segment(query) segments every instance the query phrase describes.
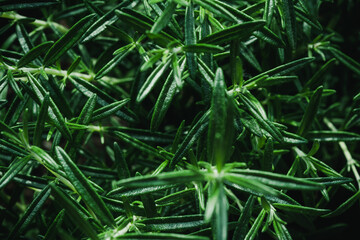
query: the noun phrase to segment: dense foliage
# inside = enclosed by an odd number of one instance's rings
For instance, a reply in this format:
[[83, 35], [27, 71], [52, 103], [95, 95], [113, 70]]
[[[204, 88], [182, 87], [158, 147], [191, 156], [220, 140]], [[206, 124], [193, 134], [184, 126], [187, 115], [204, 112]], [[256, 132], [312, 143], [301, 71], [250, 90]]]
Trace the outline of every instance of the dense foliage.
[[358, 172], [359, 142], [360, 64], [355, 60], [360, 31], [345, 29], [355, 25], [352, 16], [359, 5], [356, 1], [294, 0], [255, 0], [233, 1], [205, 0], [68, 1], [44, 0], [0, 0], [1, 37], [0, 64], [0, 239], [160, 239], [337, 239], [354, 228], [348, 213], [358, 211], [360, 177]]

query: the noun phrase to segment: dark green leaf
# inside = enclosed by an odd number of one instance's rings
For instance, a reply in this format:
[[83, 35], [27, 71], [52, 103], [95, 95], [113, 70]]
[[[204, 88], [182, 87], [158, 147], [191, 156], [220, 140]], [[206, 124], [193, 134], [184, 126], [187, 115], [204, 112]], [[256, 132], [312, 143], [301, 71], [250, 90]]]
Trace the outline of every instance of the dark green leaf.
[[208, 160], [212, 164], [217, 166], [219, 172], [223, 166], [230, 156], [231, 149], [233, 136], [233, 103], [231, 97], [227, 95], [226, 86], [224, 77], [222, 69], [218, 68], [215, 76], [213, 89], [211, 102], [209, 122], [207, 154]]
[[200, 181], [204, 180], [204, 176], [200, 173], [188, 170], [181, 170], [183, 171], [178, 171], [162, 173], [155, 176], [139, 176], [131, 178], [120, 180], [117, 184], [118, 186], [135, 187], [150, 187], [167, 185], [174, 184], [188, 183], [194, 181]]
[[271, 76], [279, 76], [284, 75], [295, 72], [296, 71], [304, 67], [308, 64], [315, 60], [315, 58], [311, 57], [305, 57], [307, 58], [303, 58], [284, 64], [264, 72], [248, 80], [246, 83], [247, 84], [251, 83], [251, 82], [260, 78], [266, 75]]
[[[88, 97], [92, 97], [90, 96], [95, 93], [97, 96], [97, 100], [100, 105], [105, 107], [112, 103], [116, 102], [116, 99], [115, 99], [105, 92], [96, 86], [89, 82], [79, 78], [73, 77], [69, 79], [75, 87], [83, 94]], [[128, 115], [128, 114], [121, 111], [122, 110], [117, 110], [115, 114], [126, 121], [132, 122], [135, 121], [133, 117]]]
[[183, 240], [209, 240], [209, 238], [201, 236], [191, 235], [180, 234], [170, 233], [129, 233], [117, 237], [118, 239], [131, 240], [143, 240], [141, 239], [150, 240], [160, 240], [164, 239], [169, 240], [169, 239], [174, 240], [178, 240], [176, 239]]
[[[53, 100], [49, 97], [49, 102], [48, 115], [50, 119], [51, 119], [58, 130], [70, 141], [72, 137], [70, 132], [61, 113], [58, 108], [55, 104]], [[32, 87], [32, 88], [40, 102], [42, 103], [43, 102], [46, 95], [47, 94], [45, 90], [38, 81], [38, 80], [33, 77], [29, 72], [28, 74], [28, 78]]]
[[28, 154], [27, 153], [24, 149], [24, 148], [14, 144], [14, 143], [7, 141], [3, 140], [5, 139], [0, 139], [0, 150], [4, 153], [9, 153], [15, 155], [15, 156], [24, 157]]
[[173, 135], [149, 130], [135, 128], [119, 127], [112, 127], [114, 128], [108, 127], [103, 127], [106, 131], [111, 133], [116, 131], [121, 132], [127, 135], [140, 141], [142, 141], [146, 143], [162, 144], [163, 143], [168, 144], [172, 142], [173, 140]]
[[244, 239], [247, 240], [251, 240], [255, 238], [260, 227], [262, 223], [265, 216], [266, 212], [263, 208], [255, 220], [252, 226], [249, 231], [246, 235]]
[[[278, 47], [282, 47], [285, 46], [284, 42], [275, 34], [269, 29], [269, 28], [265, 27], [254, 32], [254, 36], [266, 42]], [[238, 19], [239, 22], [250, 22], [255, 20], [254, 18], [248, 15], [243, 11], [239, 11], [239, 10], [231, 6], [223, 1], [215, 0], [212, 1], [221, 6], [229, 12]]]
[[0, 120], [0, 132], [6, 132], [11, 135], [15, 137], [17, 136], [17, 133], [8, 125], [4, 122]]
[[[185, 30], [184, 28], [185, 34], [185, 45], [193, 45], [197, 43], [195, 29], [195, 23], [194, 8], [192, 0], [189, 5], [186, 7], [185, 14]], [[195, 78], [197, 67], [196, 54], [194, 53], [190, 52], [186, 53], [186, 59], [190, 75], [194, 80]]]
[[165, 205], [170, 203], [177, 204], [175, 203], [182, 199], [183, 199], [191, 194], [193, 194], [195, 189], [193, 188], [188, 188], [190, 189], [181, 190], [183, 191], [178, 191], [172, 194], [170, 194], [156, 200], [155, 203], [158, 205]]
[[306, 215], [323, 215], [329, 212], [331, 211], [328, 209], [322, 209], [309, 207], [296, 205], [282, 204], [278, 203], [274, 203], [273, 206], [279, 209], [286, 211], [293, 212]]
[[248, 230], [248, 225], [250, 221], [252, 214], [253, 207], [255, 200], [254, 196], [250, 195], [244, 207], [237, 223], [237, 225], [232, 239], [234, 240], [239, 239], [244, 239]]
[[173, 54], [172, 61], [173, 76], [177, 86], [180, 89], [182, 89], [183, 83], [181, 74], [183, 69], [183, 67], [182, 65], [180, 69], [180, 67], [177, 56], [176, 54]]
[[315, 182], [310, 181], [303, 178], [298, 178], [285, 175], [281, 174], [268, 172], [264, 171], [254, 170], [248, 170], [234, 169], [233, 172], [237, 174], [231, 174], [232, 177], [243, 178], [260, 182], [267, 185], [275, 188], [286, 189], [310, 190], [319, 190], [324, 187], [322, 184]]
[[260, 64], [256, 58], [253, 52], [252, 52], [250, 47], [241, 42], [239, 45], [240, 51], [240, 55], [248, 62], [257, 70], [260, 72], [262, 71], [262, 68]]
[[44, 60], [44, 65], [50, 65], [60, 58], [63, 54], [67, 52], [83, 35], [92, 23], [94, 19], [94, 14], [92, 14], [85, 17], [80, 20], [70, 28], [68, 32], [61, 37], [58, 41], [56, 41], [46, 54]]
[[43, 206], [45, 202], [48, 198], [50, 195], [51, 189], [49, 185], [48, 185], [38, 194], [28, 207], [22, 216], [16, 224], [12, 229], [7, 239], [11, 240], [12, 239], [18, 239], [18, 238], [22, 231], [24, 231], [38, 213], [39, 211]]
[[119, 138], [123, 141], [142, 151], [146, 152], [154, 156], [156, 156], [162, 159], [166, 158], [165, 157], [159, 153], [156, 149], [147, 144], [146, 144], [139, 140], [127, 134], [122, 132], [117, 131], [113, 133], [115, 134], [114, 135]]
[[33, 44], [31, 40], [29, 35], [24, 26], [25, 25], [20, 22], [16, 25], [16, 32], [20, 45], [24, 52], [25, 53], [29, 52], [33, 47]]
[[68, 178], [75, 188], [79, 194], [83, 199], [92, 211], [96, 214], [100, 221], [109, 226], [109, 227], [113, 227], [115, 224], [114, 219], [109, 210], [106, 206], [103, 201], [88, 180], [81, 171], [62, 148], [56, 146], [56, 155], [64, 170]]
[[304, 90], [307, 89], [313, 90], [314, 89], [321, 85], [323, 85], [324, 79], [325, 72], [326, 74], [331, 68], [334, 64], [336, 60], [334, 59], [336, 58], [333, 58], [328, 61], [312, 76], [306, 83], [303, 88]]
[[48, 78], [40, 77], [38, 79], [45, 90], [49, 92], [49, 95], [59, 109], [62, 114], [63, 114], [64, 118], [68, 118], [69, 119], [73, 117], [73, 111], [70, 106], [68, 98], [63, 94], [63, 92], [61, 84], [56, 78], [50, 75], [46, 77]]
[[[116, 188], [109, 192], [107, 196], [115, 198], [130, 197], [138, 196], [142, 195], [156, 192], [179, 186], [179, 184], [166, 184], [168, 185], [156, 186], [141, 187], [133, 188], [129, 188], [125, 186], [124, 186], [117, 188]], [[120, 184], [122, 185], [121, 182], [120, 180]]]
[[305, 144], [309, 141], [308, 140], [296, 134], [285, 131], [282, 131], [283, 139], [284, 140], [283, 143], [285, 144], [292, 145], [296, 145]]
[[195, 141], [199, 139], [204, 131], [207, 127], [208, 126], [208, 122], [209, 112], [206, 112], [190, 130], [178, 149], [175, 153], [174, 157], [171, 159], [170, 166], [171, 168], [175, 167], [178, 162], [182, 159], [195, 142]]
[[154, 25], [152, 26], [151, 31], [153, 33], [159, 33], [162, 29], [168, 25], [176, 9], [177, 3], [174, 1], [169, 1], [161, 15], [156, 21]]
[[44, 42], [34, 47], [27, 52], [17, 63], [17, 67], [20, 68], [26, 65], [38, 57], [43, 53], [47, 51], [53, 43], [53, 41], [46, 41], [48, 42]]
[[61, 210], [52, 222], [47, 231], [44, 237], [44, 239], [50, 240], [55, 239], [58, 234], [58, 230], [60, 227], [62, 223], [64, 218], [65, 210]]
[[230, 173], [226, 173], [224, 177], [224, 180], [228, 181], [237, 185], [244, 189], [248, 190], [250, 192], [254, 192], [258, 194], [259, 195], [264, 195], [277, 196], [278, 192], [273, 188], [263, 183], [257, 179], [253, 178], [248, 178], [244, 176], [238, 174]]
[[297, 35], [296, 22], [296, 18], [295, 13], [294, 4], [292, 0], [282, 0], [280, 4], [277, 4], [278, 7], [283, 21], [284, 21], [286, 34], [291, 48], [294, 49], [296, 48]]
[[157, 66], [154, 70], [149, 76], [144, 83], [140, 89], [138, 95], [136, 99], [137, 102], [141, 102], [150, 92], [166, 70], [167, 70], [168, 66], [170, 65], [171, 59], [166, 59], [166, 62], [163, 62]]
[[127, 102], [128, 104], [129, 99], [123, 99], [125, 100], [118, 101], [105, 106], [94, 111], [93, 115], [91, 119], [91, 122], [98, 121], [108, 117], [112, 115], [122, 108]]
[[112, 10], [103, 15], [98, 19], [89, 27], [88, 27], [86, 31], [81, 38], [81, 43], [84, 43], [94, 38], [106, 30], [107, 26], [111, 25], [118, 20], [118, 16], [114, 13], [115, 8], [112, 9]]
[[70, 66], [67, 71], [67, 75], [69, 76], [76, 68], [80, 63], [81, 62], [81, 58], [79, 55], [73, 62]]
[[76, 123], [80, 124], [84, 124], [85, 125], [89, 124], [92, 118], [93, 112], [95, 107], [97, 95], [95, 94], [93, 94], [88, 100], [84, 106], [78, 118], [77, 119]]
[[307, 179], [314, 182], [318, 182], [326, 186], [338, 185], [352, 182], [353, 180], [354, 179], [343, 177], [319, 177], [317, 178], [309, 178]]
[[293, 82], [299, 78], [296, 76], [276, 76], [272, 77], [264, 76], [248, 84], [246, 84], [246, 87], [249, 89], [256, 88], [267, 87], [275, 85], [280, 85], [289, 82]]
[[143, 219], [145, 220], [140, 221], [140, 223], [144, 224], [144, 225], [143, 229], [150, 232], [159, 232], [157, 231], [166, 232], [176, 232], [187, 231], [202, 228], [205, 224], [205, 223], [202, 215], [182, 215], [184, 216], [168, 217], [162, 217]]
[[356, 61], [352, 58], [337, 49], [332, 47], [328, 47], [327, 49], [335, 56], [337, 60], [353, 71], [357, 74], [360, 75], [360, 63]]
[[0, 189], [1, 189], [7, 185], [24, 167], [29, 161], [30, 158], [28, 157], [24, 157], [22, 158], [16, 158], [8, 168], [6, 172], [4, 173], [0, 179]]
[[1, 1], [0, 6], [0, 12], [14, 11], [18, 10], [27, 9], [37, 8], [50, 6], [52, 5], [59, 4], [59, 1], [55, 0], [8, 0], [4, 0], [6, 1]]
[[333, 211], [323, 216], [324, 217], [334, 217], [339, 215], [343, 213], [348, 209], [354, 204], [356, 203], [360, 196], [360, 191], [357, 192]]
[[169, 74], [163, 86], [159, 96], [155, 104], [155, 105], [151, 120], [150, 127], [151, 130], [155, 130], [159, 127], [161, 123], [164, 118], [167, 111], [170, 106], [171, 102], [173, 99], [178, 88], [175, 80], [173, 79], [171, 74]]
[[170, 35], [162, 31], [158, 34], [150, 33], [150, 31], [154, 23], [154, 21], [146, 16], [140, 13], [128, 8], [123, 8], [122, 11], [116, 10], [115, 11], [119, 18], [120, 19], [136, 29], [136, 30], [144, 33], [147, 32], [148, 36], [150, 36], [154, 37], [154, 41], [161, 45], [162, 46], [166, 46], [168, 43], [176, 41], [176, 39]]
[[147, 30], [151, 30], [153, 24], [154, 24], [153, 20], [142, 14], [133, 10], [129, 9], [122, 9], [122, 11], [118, 10], [115, 10], [115, 13], [120, 17], [118, 18], [132, 25], [137, 30], [144, 32]]
[[7, 71], [7, 75], [9, 84], [16, 94], [20, 99], [23, 99], [23, 95], [20, 88], [19, 87], [15, 80], [13, 76], [12, 71], [8, 70], [10, 71]]
[[219, 4], [217, 2], [209, 0], [193, 0], [194, 2], [195, 3], [212, 12], [224, 18], [233, 22], [237, 22], [237, 21], [236, 17], [229, 12], [229, 11]]
[[315, 119], [320, 103], [323, 88], [324, 87], [320, 86], [315, 91], [311, 97], [310, 101], [308, 104], [299, 126], [297, 133], [301, 136], [302, 136], [306, 135], [312, 124]]
[[79, 207], [79, 203], [72, 199], [70, 195], [67, 194], [53, 183], [49, 184], [51, 185], [52, 194], [55, 198], [57, 203], [64, 209], [65, 209], [66, 214], [70, 217], [71, 221], [77, 226], [88, 236], [93, 240], [99, 240], [99, 239], [94, 229], [94, 226], [90, 223], [89, 218], [89, 216], [88, 216], [81, 211], [81, 207]]
[[272, 171], [272, 168], [274, 156], [273, 156], [274, 151], [273, 140], [270, 138], [269, 138], [266, 143], [264, 150], [263, 158], [261, 159], [262, 161], [260, 162], [262, 167], [262, 170], [267, 171]]
[[311, 26], [321, 31], [323, 30], [322, 26], [318, 20], [312, 16], [305, 10], [302, 8], [295, 5], [294, 6], [296, 16]]
[[271, 22], [272, 21], [275, 10], [276, 4], [275, 5], [275, 0], [266, 0], [265, 3], [265, 5], [263, 19], [266, 20], [266, 25], [269, 26], [270, 26]]
[[281, 133], [275, 125], [267, 119], [264, 119], [264, 117], [257, 107], [253, 102], [251, 102], [253, 101], [243, 94], [239, 94], [239, 98], [241, 101], [247, 108], [250, 112], [253, 117], [257, 120], [258, 124], [262, 127], [276, 140], [280, 142], [283, 142], [283, 137]]
[[117, 168], [119, 177], [123, 179], [129, 178], [130, 176], [130, 172], [128, 166], [128, 165], [121, 150], [119, 146], [115, 141], [114, 143], [114, 149], [115, 157], [115, 161], [117, 164]]
[[230, 59], [231, 75], [232, 81], [234, 85], [243, 86], [243, 74], [244, 76], [243, 69], [243, 64], [241, 59], [239, 55], [240, 45], [240, 41], [234, 40], [230, 42]]
[[127, 34], [127, 33], [116, 27], [112, 25], [106, 25], [106, 28], [116, 35], [119, 39], [120, 40], [128, 44], [134, 42], [134, 39]]
[[83, 0], [84, 3], [87, 9], [88, 10], [93, 13], [96, 13], [96, 15], [100, 16], [104, 15], [104, 12], [95, 4], [96, 2], [95, 0], [93, 4], [90, 0]]
[[215, 220], [213, 226], [213, 233], [214, 239], [227, 239], [228, 233], [228, 201], [226, 196], [225, 193], [224, 185], [220, 183], [219, 188], [219, 192], [216, 204], [215, 211], [215, 216], [214, 214]]
[[108, 62], [96, 73], [95, 77], [96, 81], [98, 79], [100, 79], [108, 73], [113, 69], [135, 48], [135, 45], [132, 43], [129, 44], [123, 47], [122, 52], [116, 55]]
[[209, 35], [199, 41], [199, 43], [218, 44], [229, 42], [232, 40], [236, 39], [242, 41], [240, 40], [245, 40], [255, 31], [259, 29], [265, 25], [264, 21], [259, 20], [257, 21], [247, 22], [234, 25]]
[[193, 53], [215, 53], [220, 52], [224, 50], [224, 48], [216, 45], [209, 44], [205, 44], [197, 43], [199, 44], [195, 44], [182, 46], [183, 51]]
[[359, 141], [360, 139], [360, 135], [352, 132], [340, 131], [332, 131], [323, 130], [319, 131], [312, 131], [308, 132], [307, 137], [308, 139], [312, 141], [316, 140], [322, 142], [330, 142], [349, 141]]
[[281, 222], [278, 218], [274, 218], [273, 222], [273, 226], [276, 234], [279, 239], [284, 240], [292, 240], [292, 238], [289, 232], [286, 227], [284, 222], [281, 219]]

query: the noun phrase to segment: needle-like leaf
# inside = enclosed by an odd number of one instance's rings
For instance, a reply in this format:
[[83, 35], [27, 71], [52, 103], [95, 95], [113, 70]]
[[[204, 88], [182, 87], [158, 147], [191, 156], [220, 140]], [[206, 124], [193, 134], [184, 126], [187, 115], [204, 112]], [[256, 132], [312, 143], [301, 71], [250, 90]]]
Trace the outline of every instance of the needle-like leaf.
[[95, 213], [99, 220], [110, 227], [116, 226], [115, 225], [114, 219], [109, 210], [102, 200], [99, 195], [89, 182], [81, 171], [62, 148], [56, 146], [56, 155], [64, 170], [68, 178], [72, 183], [79, 194], [84, 200], [91, 210]]
[[23, 230], [24, 231], [38, 213], [43, 206], [45, 202], [48, 198], [50, 195], [51, 189], [49, 185], [48, 185], [38, 194], [28, 207], [23, 215], [12, 229], [7, 239], [11, 240], [13, 239], [17, 239]]
[[322, 91], [323, 91], [323, 87], [321, 86], [317, 88], [314, 93], [311, 97], [310, 101], [306, 109], [297, 132], [297, 133], [301, 136], [307, 135], [306, 134], [310, 128], [316, 116], [318, 108], [320, 103]]
[[53, 63], [57, 60], [71, 48], [72, 48], [76, 43], [83, 35], [88, 28], [92, 23], [94, 19], [94, 14], [92, 14], [85, 17], [80, 20], [70, 28], [68, 32], [62, 36], [59, 40], [55, 42], [46, 54], [44, 58], [43, 64], [46, 66], [50, 65]]

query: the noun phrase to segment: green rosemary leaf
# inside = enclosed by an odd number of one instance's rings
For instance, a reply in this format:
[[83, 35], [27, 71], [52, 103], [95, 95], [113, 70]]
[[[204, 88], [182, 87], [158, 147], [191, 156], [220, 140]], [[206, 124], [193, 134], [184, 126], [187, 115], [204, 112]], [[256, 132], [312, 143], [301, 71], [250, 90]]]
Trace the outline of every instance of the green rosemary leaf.
[[199, 41], [199, 43], [216, 44], [220, 44], [228, 42], [235, 39], [242, 41], [247, 39], [253, 32], [259, 29], [265, 25], [264, 21], [259, 20], [257, 21], [247, 22], [234, 25], [209, 35]]
[[296, 205], [290, 205], [286, 204], [274, 203], [273, 206], [279, 209], [286, 211], [298, 213], [308, 215], [323, 215], [330, 212], [330, 210], [328, 209], [322, 209], [309, 207]]
[[224, 50], [225, 49], [221, 47], [216, 45], [209, 44], [205, 44], [197, 43], [199, 44], [187, 45], [184, 46], [183, 45], [182, 50], [186, 52], [197, 53], [216, 53]]
[[255, 170], [243, 170], [237, 169], [232, 171], [237, 174], [229, 175], [233, 177], [241, 178], [242, 177], [247, 179], [257, 181], [269, 186], [276, 188], [288, 189], [292, 189], [315, 190], [319, 190], [324, 187], [321, 183], [314, 182], [301, 178], [297, 178], [280, 174], [263, 171]]
[[75, 224], [88, 236], [92, 239], [95, 240], [99, 240], [99, 239], [92, 224], [91, 224], [89, 220], [90, 218], [87, 214], [82, 211], [82, 207], [80, 205], [77, 201], [73, 200], [71, 196], [67, 194], [53, 183], [50, 184], [51, 188], [52, 194], [55, 198], [57, 202], [62, 208], [66, 210], [66, 213], [74, 224]]
[[53, 43], [53, 41], [46, 41], [48, 42], [44, 42], [34, 47], [27, 52], [17, 63], [17, 67], [20, 68], [26, 65], [31, 62], [38, 57], [43, 53], [47, 51]]
[[0, 4], [0, 12], [15, 11], [17, 10], [30, 9], [42, 7], [45, 7], [57, 4], [59, 4], [59, 1], [55, 0], [41, 0], [43, 1], [33, 0], [30, 1], [26, 0], [5, 0], [7, 1], [2, 1]]
[[137, 102], [139, 102], [143, 101], [146, 96], [148, 95], [155, 85], [159, 80], [167, 69], [170, 64], [171, 60], [170, 58], [168, 59], [166, 59], [166, 61], [159, 64], [149, 76], [144, 83], [140, 89], [138, 95], [136, 99]]
[[322, 91], [323, 91], [323, 87], [321, 86], [317, 88], [314, 93], [311, 97], [310, 101], [306, 109], [297, 132], [297, 133], [301, 136], [307, 135], [306, 134], [310, 128], [316, 116], [318, 108], [320, 103]]
[[166, 6], [160, 17], [157, 19], [155, 23], [152, 27], [150, 31], [152, 33], [159, 33], [163, 28], [167, 26], [171, 19], [176, 9], [177, 3], [174, 1], [170, 1]]
[[96, 214], [100, 221], [107, 225], [111, 227], [115, 225], [114, 219], [109, 210], [103, 201], [84, 175], [81, 171], [63, 149], [59, 147], [56, 147], [56, 155], [64, 170], [68, 178], [74, 186], [76, 190], [86, 203], [92, 211]]
[[85, 17], [80, 20], [70, 28], [68, 32], [63, 35], [59, 40], [55, 42], [45, 55], [44, 60], [43, 62], [45, 66], [51, 65], [53, 63], [57, 60], [70, 49], [75, 45], [78, 40], [82, 37], [85, 32], [92, 23], [95, 14], [92, 14]]
[[[70, 141], [72, 137], [70, 132], [66, 124], [65, 120], [63, 116], [56, 105], [53, 100], [49, 96], [49, 104], [48, 115], [58, 130]], [[41, 103], [44, 101], [44, 96], [45, 98], [46, 93], [44, 89], [38, 81], [37, 79], [33, 77], [29, 72], [28, 74], [28, 78], [32, 87], [33, 90], [37, 96], [37, 97]]]
[[335, 48], [331, 47], [328, 48], [327, 48], [336, 58], [339, 61], [347, 67], [353, 71], [357, 74], [360, 74], [360, 63], [356, 61], [352, 58]]
[[323, 216], [324, 217], [333, 217], [337, 216], [342, 213], [346, 211], [348, 209], [359, 199], [360, 195], [360, 191], [357, 192], [343, 203], [337, 208], [333, 211]]
[[277, 5], [281, 16], [283, 21], [285, 25], [285, 29], [289, 44], [292, 49], [296, 48], [297, 37], [296, 20], [294, 4], [292, 0], [282, 0], [280, 4]]
[[210, 113], [206, 112], [191, 129], [175, 153], [174, 157], [172, 158], [170, 163], [170, 167], [175, 167], [175, 166], [185, 155], [190, 148], [191, 148], [195, 141], [199, 139], [206, 128], [207, 128], [208, 124], [208, 118]]
[[183, 240], [181, 239], [188, 240], [209, 240], [209, 238], [202, 236], [190, 235], [171, 233], [140, 233], [142, 234], [136, 233], [128, 233], [117, 237], [120, 239], [129, 239], [127, 240], [135, 239], [133, 240], [138, 239], [143, 240], [141, 239], [152, 240], [160, 240], [164, 239]]
[[91, 25], [84, 34], [81, 39], [81, 43], [85, 43], [85, 42], [89, 41], [97, 36], [106, 30], [107, 26], [111, 25], [117, 21], [118, 20], [118, 16], [114, 14], [115, 7], [114, 9], [108, 12], [102, 16]]
[[[189, 5], [186, 7], [185, 14], [185, 45], [193, 45], [197, 43], [196, 35], [195, 30], [195, 23], [194, 8], [192, 0]], [[195, 78], [197, 67], [196, 54], [191, 52], [187, 52], [189, 53], [186, 53], [186, 59], [190, 75], [194, 80]]]
[[322, 142], [330, 142], [349, 141], [353, 142], [355, 141], [359, 141], [360, 139], [360, 135], [352, 132], [340, 131], [335, 131], [337, 132], [331, 131], [324, 130], [320, 131], [312, 131], [308, 132], [307, 137], [308, 140], [314, 141], [316, 140]]
[[48, 185], [40, 192], [30, 204], [22, 216], [18, 221], [14, 227], [12, 229], [9, 235], [8, 234], [8, 239], [17, 239], [17, 238], [26, 228], [31, 222], [38, 213], [43, 206], [45, 202], [48, 198], [50, 195], [51, 187]]
[[16, 158], [15, 161], [13, 161], [12, 165], [9, 166], [8, 169], [3, 175], [0, 179], [0, 189], [4, 188], [18, 173], [22, 170], [29, 161], [31, 159], [28, 157], [25, 157], [21, 158]]

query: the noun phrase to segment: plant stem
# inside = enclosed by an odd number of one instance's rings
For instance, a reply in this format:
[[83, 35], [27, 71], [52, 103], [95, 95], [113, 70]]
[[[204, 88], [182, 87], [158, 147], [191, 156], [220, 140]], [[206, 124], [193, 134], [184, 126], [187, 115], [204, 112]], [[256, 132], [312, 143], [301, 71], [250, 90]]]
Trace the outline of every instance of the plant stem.
[[[47, 74], [62, 77], [77, 77], [85, 80], [90, 82], [94, 80], [94, 75], [92, 74], [85, 74], [77, 72], [73, 72], [68, 75], [68, 74], [66, 70], [61, 70], [50, 68], [43, 68], [44, 72]], [[4, 66], [9, 70], [21, 72], [38, 73], [39, 73], [39, 68], [33, 68], [25, 67], [18, 69], [15, 67], [10, 66], [6, 65], [2, 65]], [[131, 78], [124, 78], [124, 80], [120, 80], [117, 78], [106, 76], [105, 76], [100, 79], [105, 82], [106, 82], [111, 85], [118, 83], [124, 82], [128, 82]], [[129, 94], [124, 90], [118, 86], [117, 86], [121, 91], [124, 95], [125, 97], [129, 97]], [[0, 64], [0, 68], [1, 70], [1, 66]]]
[[[345, 142], [343, 141], [338, 142], [338, 143], [347, 161], [347, 165], [348, 171], [352, 171], [358, 184], [358, 188], [360, 189], [360, 176], [357, 170], [356, 166], [356, 162], [353, 158]], [[325, 118], [324, 117], [324, 122], [328, 127], [331, 130], [335, 132], [337, 131], [336, 127], [333, 124], [329, 119]]]
[[[62, 33], [66, 33], [68, 30], [67, 28], [62, 25], [55, 22], [49, 21], [45, 21], [37, 19], [36, 19], [32, 22], [29, 23], [37, 27], [39, 27], [46, 28], [50, 26], [50, 24], [52, 25], [58, 30]], [[24, 19], [28, 18], [24, 16], [13, 12], [2, 12], [4, 13], [0, 13], [0, 18], [4, 18], [9, 19], [16, 21], [23, 19]]]

